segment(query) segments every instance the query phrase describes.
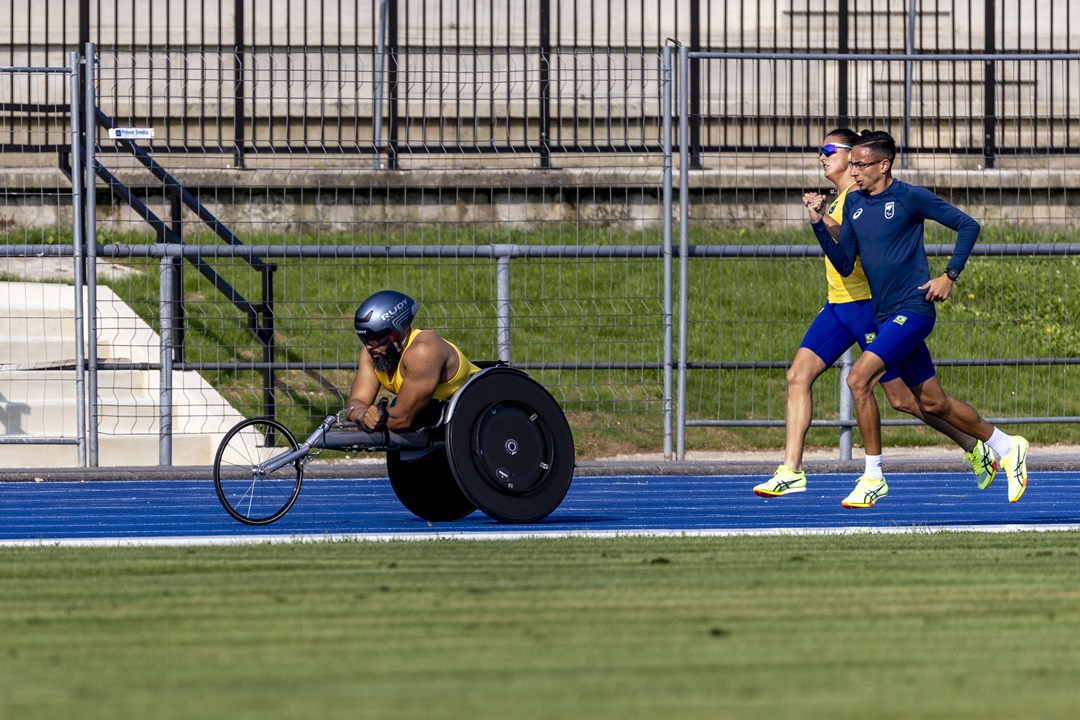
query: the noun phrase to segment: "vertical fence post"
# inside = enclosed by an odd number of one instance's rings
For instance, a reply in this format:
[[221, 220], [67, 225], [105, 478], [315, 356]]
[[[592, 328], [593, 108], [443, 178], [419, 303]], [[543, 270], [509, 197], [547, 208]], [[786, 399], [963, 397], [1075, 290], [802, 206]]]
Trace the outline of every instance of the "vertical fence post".
[[387, 92], [388, 96], [387, 111], [388, 139], [386, 168], [391, 169], [398, 169], [397, 145], [398, 137], [398, 65], [399, 59], [398, 36], [398, 0], [388, 0], [387, 15], [386, 40], [389, 65], [386, 70]]
[[[837, 122], [839, 127], [849, 127], [851, 123], [849, 111], [849, 98], [848, 91], [849, 77], [847, 60], [839, 60], [837, 66], [837, 111], [838, 115]], [[849, 54], [849, 0], [839, 0], [837, 16], [838, 32], [838, 43], [837, 52], [841, 54]]]
[[673, 197], [672, 178], [672, 92], [671, 81], [672, 49], [669, 44], [662, 50], [662, 73], [661, 78], [663, 113], [662, 129], [663, 163], [663, 303], [662, 313], [663, 333], [663, 398], [662, 402], [663, 424], [663, 455], [665, 460], [672, 460], [672, 368], [673, 350], [672, 303], [673, 236], [672, 229]]
[[245, 104], [245, 52], [246, 54], [244, 4], [246, 0], [234, 0], [234, 71], [235, 75], [234, 94], [234, 116], [233, 123], [234, 161], [236, 169], [242, 169], [245, 165], [245, 147], [246, 143], [245, 134], [246, 117]]
[[[702, 169], [701, 160], [701, 108], [700, 59], [691, 59], [689, 63], [689, 140], [690, 152], [689, 159], [690, 167], [694, 169]], [[701, 50], [700, 43], [701, 7], [700, 0], [690, 0], [690, 52], [697, 52]], [[680, 138], [680, 143], [686, 142]]]
[[[171, 273], [171, 292], [173, 300], [172, 311], [172, 326], [173, 340], [170, 344], [175, 362], [183, 362], [185, 353], [184, 345], [185, 331], [185, 312], [183, 294], [183, 258], [177, 260]], [[179, 188], [174, 188], [170, 194], [170, 218], [173, 232], [178, 244], [183, 244], [182, 202]]]
[[540, 0], [539, 5], [540, 20], [539, 33], [540, 52], [539, 59], [540, 149], [540, 168], [545, 169], [551, 169], [550, 132], [550, 56], [551, 52], [550, 29], [550, 0]]
[[79, 108], [81, 72], [79, 54], [74, 51], [69, 54], [71, 74], [69, 79], [70, 83], [72, 213], [74, 263], [75, 340], [76, 430], [78, 440], [77, 459], [79, 467], [87, 467], [86, 404], [84, 337], [85, 311], [83, 297], [85, 280], [84, 251], [85, 238], [84, 233], [83, 190], [80, 112]]
[[[853, 418], [853, 400], [850, 390], [847, 385], [847, 380], [853, 361], [853, 350], [849, 347], [841, 357], [839, 411], [841, 421], [850, 422]], [[841, 461], [847, 461], [852, 459], [853, 436], [852, 426], [843, 424], [840, 429], [839, 448]]]
[[511, 315], [510, 292], [510, 260], [518, 247], [511, 244], [497, 244], [492, 247], [492, 252], [496, 259], [496, 294], [497, 345], [498, 361], [507, 363], [511, 363]]
[[[984, 145], [984, 164], [986, 169], [995, 168], [996, 158], [996, 66], [994, 61], [984, 61], [984, 119], [983, 123]], [[996, 21], [995, 12], [996, 0], [985, 0], [985, 53], [990, 54], [996, 53]]]
[[270, 418], [276, 418], [276, 405], [275, 374], [273, 366], [275, 354], [275, 330], [273, 276], [277, 266], [267, 263], [263, 265], [261, 274], [263, 302], [258, 314], [260, 323], [258, 331], [263, 345], [263, 360], [266, 368], [263, 372], [264, 394], [264, 415]]
[[379, 19], [377, 25], [377, 48], [375, 58], [373, 84], [374, 88], [373, 117], [373, 145], [374, 149], [373, 170], [379, 170], [381, 163], [381, 146], [383, 101], [383, 79], [385, 63], [385, 43], [387, 16], [387, 7], [389, 0], [381, 0], [380, 5]]
[[689, 104], [688, 92], [689, 76], [689, 51], [684, 45], [680, 48], [679, 61], [679, 110], [680, 186], [679, 190], [680, 202], [680, 265], [678, 355], [676, 460], [685, 460], [686, 394], [687, 322], [688, 261], [689, 201], [689, 150], [688, 146]]
[[[79, 38], [77, 47], [81, 49], [86, 47], [91, 40], [90, 35], [90, 0], [79, 0], [78, 5]], [[85, 74], [88, 69], [84, 64], [80, 64], [78, 72], [78, 78], [80, 82], [80, 88], [85, 82]], [[80, 140], [83, 140], [82, 135], [83, 131], [80, 128]]]
[[172, 415], [173, 327], [173, 306], [174, 269], [181, 260], [166, 253], [160, 260], [159, 275], [159, 316], [160, 320], [159, 347], [160, 368], [159, 375], [159, 466], [172, 466]]
[[86, 43], [84, 55], [85, 82], [84, 87], [84, 118], [85, 146], [84, 150], [85, 194], [85, 236], [86, 250], [88, 379], [87, 399], [89, 404], [88, 437], [88, 467], [98, 467], [98, 422], [97, 331], [96, 220], [96, 99], [95, 86], [96, 72], [95, 68], [96, 48], [94, 43]]
[[[903, 169], [907, 168], [908, 147], [910, 143], [910, 137], [913, 73], [913, 63], [910, 59], [905, 62], [905, 81], [904, 114], [902, 128], [900, 160], [899, 168]], [[914, 54], [914, 42], [916, 11], [916, 0], [909, 0], [909, 6], [905, 47], [906, 54], [910, 56]]]

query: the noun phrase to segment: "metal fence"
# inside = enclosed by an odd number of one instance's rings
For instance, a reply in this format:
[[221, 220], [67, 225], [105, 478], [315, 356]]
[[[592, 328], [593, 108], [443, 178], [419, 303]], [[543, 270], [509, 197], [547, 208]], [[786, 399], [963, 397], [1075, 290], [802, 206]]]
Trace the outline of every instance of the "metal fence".
[[[723, 4], [681, 2], [669, 14], [657, 3], [600, 5], [592, 27], [566, 3], [385, 3], [398, 13], [397, 46], [355, 29], [380, 24], [382, 4], [349, 7], [335, 3], [240, 4], [235, 29], [278, 28], [264, 39], [229, 35], [223, 4], [181, 23], [175, 17], [195, 4], [162, 2], [148, 15], [126, 15], [129, 4], [82, 1], [92, 11], [80, 33], [102, 39], [83, 85], [87, 108], [81, 145], [56, 136], [74, 127], [63, 92], [47, 88], [33, 103], [11, 100], [0, 154], [4, 164], [4, 256], [71, 256], [59, 194], [40, 204], [57, 207], [57, 243], [24, 231], [43, 177], [55, 185], [67, 157], [85, 152], [96, 179], [74, 231], [93, 233], [89, 292], [102, 283], [92, 309], [109, 320], [106, 330], [89, 320], [88, 356], [90, 463], [97, 433], [123, 439], [118, 453], [152, 440], [161, 462], [187, 463], [236, 417], [271, 412], [298, 427], [341, 405], [357, 352], [348, 324], [356, 302], [374, 290], [398, 286], [421, 299], [426, 326], [450, 335], [473, 359], [507, 358], [538, 376], [568, 410], [584, 456], [644, 449], [682, 458], [691, 433], [782, 425], [784, 369], [823, 294], [819, 264], [796, 198], [821, 182], [808, 149], [842, 116], [908, 137], [908, 180], [931, 187], [982, 221], [987, 232], [963, 281], [973, 298], [954, 297], [933, 338], [951, 389], [993, 418], [1046, 424], [1078, 421], [1073, 392], [1077, 329], [1067, 298], [1075, 280], [1077, 209], [1073, 161], [1077, 59], [1045, 20], [1071, 8], [1036, 11], [1035, 39], [1056, 50], [1007, 56], [790, 53], [791, 45], [831, 43], [833, 27], [819, 10], [758, 3], [753, 22]], [[973, 77], [992, 65], [1031, 78], [1032, 93], [1015, 104], [997, 73], [993, 154], [962, 126], [987, 114], [984, 75], [955, 106], [923, 91], [931, 74]], [[538, 46], [516, 12], [538, 13], [551, 12], [547, 124], [542, 123]], [[848, 430], [843, 383], [829, 372], [818, 389], [817, 426]], [[663, 41], [696, 17], [700, 42], [737, 45], [736, 55], [684, 52], [678, 64]], [[870, 14], [889, 31], [929, 23], [930, 10], [909, 23], [906, 11]], [[399, 64], [399, 98], [373, 114], [379, 92], [389, 93], [391, 67], [376, 71], [379, 59]], [[760, 30], [766, 19], [808, 22], [810, 29], [770, 35]], [[120, 125], [153, 129], [146, 141], [114, 140], [107, 131]], [[458, 22], [466, 9], [499, 21], [484, 30]], [[718, 434], [696, 442], [751, 444], [753, 437]], [[53, 5], [50, 12], [69, 25], [76, 3]], [[940, 5], [934, 13], [955, 19], [971, 8]], [[948, 133], [926, 130], [955, 111]], [[841, 3], [849, 23], [868, 17]], [[55, 55], [59, 33], [44, 40]], [[392, 111], [400, 134], [388, 134]]]
[[[58, 175], [27, 189], [0, 188], [0, 208], [7, 210], [20, 205], [34, 222], [16, 223], [0, 213], [0, 230], [5, 241], [56, 243], [65, 241], [60, 236], [71, 228], [70, 261], [57, 269], [39, 253], [18, 254], [0, 259], [0, 321], [5, 339], [0, 349], [0, 446], [4, 446], [4, 459], [9, 462], [28, 462], [41, 450], [34, 446], [73, 445], [73, 460], [84, 466], [87, 461], [87, 429], [84, 419], [87, 405], [87, 376], [84, 363], [85, 309], [83, 250], [86, 246], [80, 219], [83, 202], [83, 169], [78, 139], [80, 130], [80, 56], [72, 51], [65, 67], [0, 66], [0, 107], [17, 119], [10, 125], [60, 154], [69, 178]], [[52, 279], [57, 275], [74, 280], [73, 284], [60, 285], [21, 281], [27, 279]], [[8, 173], [7, 155], [0, 151], [0, 174]]]
[[[803, 187], [789, 183], [761, 192], [760, 183], [745, 180], [754, 170], [724, 172], [723, 147], [703, 148], [700, 158], [693, 158], [694, 144], [680, 144], [679, 215], [680, 277], [676, 456], [685, 455], [685, 428], [774, 427], [784, 426], [786, 369], [824, 297], [823, 267], [796, 259], [821, 256], [815, 246], [783, 244], [808, 231], [797, 199], [803, 191], [829, 185], [822, 177], [811, 177]], [[964, 173], [934, 171], [933, 163], [901, 174], [905, 180], [928, 186], [981, 221], [984, 229], [967, 271], [949, 303], [943, 307], [929, 344], [945, 389], [975, 404], [989, 420], [1000, 424], [1080, 422], [1080, 404], [1068, 389], [1080, 375], [1080, 341], [1067, 288], [1080, 279], [1080, 243], [1060, 241], [1074, 237], [1080, 218], [1067, 176], [1067, 152], [1046, 148], [1041, 172], [1017, 173], [992, 194]], [[890, 67], [902, 67], [909, 78], [938, 62], [972, 66], [1000, 61], [1013, 63], [1027, 75], [1080, 72], [1080, 54], [946, 55], [839, 56], [821, 53], [785, 58], [749, 53], [694, 53], [682, 47], [676, 74], [687, 84], [694, 61], [720, 77], [732, 61], [767, 64], [775, 75], [796, 76], [803, 62], [830, 68], [845, 62], [855, 72], [890, 76]], [[841, 455], [850, 458], [852, 409], [843, 374], [852, 361], [850, 350], [841, 363], [842, 373], [821, 378], [814, 425], [841, 427]], [[695, 115], [684, 86], [675, 115], [681, 120], [678, 136], [688, 138], [695, 122], [705, 127], [726, 121], [731, 115], [719, 105]], [[759, 204], [785, 202], [796, 212], [786, 219], [770, 218], [758, 235], [773, 240], [771, 245], [751, 245], [739, 236], [756, 221], [752, 213]], [[928, 243], [938, 236], [948, 243], [927, 245], [933, 266], [942, 269], [952, 250], [952, 234], [929, 227]], [[691, 245], [710, 225], [727, 245]], [[781, 165], [793, 164], [783, 145], [760, 148]], [[875, 93], [867, 93], [857, 111], [869, 119], [876, 115]], [[825, 84], [810, 94], [810, 104], [823, 103], [832, 90]], [[885, 414], [884, 425], [917, 424], [889, 410]], [[897, 131], [886, 116], [872, 127]], [[818, 131], [815, 146], [828, 129]]]
[[[660, 164], [657, 130], [662, 109], [654, 69], [662, 46], [677, 42], [695, 52], [781, 55], [777, 64], [732, 55], [725, 63], [702, 63], [695, 57], [688, 66], [691, 159], [712, 151], [748, 151], [763, 145], [807, 149], [824, 126], [882, 124], [906, 129], [911, 153], [953, 154], [991, 168], [999, 157], [1080, 150], [1080, 86], [1073, 66], [1050, 61], [1040, 66], [1006, 60], [971, 62], [965, 59], [875, 67], [844, 55], [1069, 53], [1080, 51], [1080, 0], [922, 0], [877, 2], [781, 0], [760, 3], [644, 0], [582, 3], [572, 0], [165, 0], [148, 5], [130, 0], [15, 0], [7, 5], [7, 65], [60, 65], [68, 52], [95, 42], [104, 79], [100, 98], [120, 124], [156, 127], [155, 153], [198, 153], [209, 167], [263, 166], [310, 154], [355, 163], [357, 155], [377, 156], [385, 168], [424, 168], [437, 158], [496, 154], [505, 167], [543, 168], [573, 165], [583, 154], [641, 152]], [[787, 55], [828, 51], [833, 60], [786, 62]], [[6, 137], [7, 147], [40, 148], [40, 141], [15, 135]]]

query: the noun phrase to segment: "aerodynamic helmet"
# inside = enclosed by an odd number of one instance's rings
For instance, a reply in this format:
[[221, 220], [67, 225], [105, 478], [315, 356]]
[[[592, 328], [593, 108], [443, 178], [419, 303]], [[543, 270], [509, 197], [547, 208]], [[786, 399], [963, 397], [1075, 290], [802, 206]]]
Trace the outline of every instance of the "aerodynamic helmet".
[[390, 342], [400, 349], [400, 344], [407, 335], [418, 310], [418, 303], [410, 297], [397, 291], [385, 290], [374, 294], [361, 303], [355, 314], [354, 327], [361, 342], [368, 346], [377, 346]]

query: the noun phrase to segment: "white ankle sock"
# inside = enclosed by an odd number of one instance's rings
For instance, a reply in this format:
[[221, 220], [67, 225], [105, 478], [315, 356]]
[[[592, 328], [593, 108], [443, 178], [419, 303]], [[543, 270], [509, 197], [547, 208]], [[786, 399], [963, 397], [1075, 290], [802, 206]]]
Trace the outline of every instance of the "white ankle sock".
[[1012, 437], [1004, 433], [999, 429], [995, 427], [993, 434], [986, 443], [994, 452], [1000, 458], [1012, 452], [1014, 448], [1014, 443]]
[[864, 475], [875, 479], [883, 479], [882, 464], [882, 456], [880, 455], [865, 455], [865, 470]]

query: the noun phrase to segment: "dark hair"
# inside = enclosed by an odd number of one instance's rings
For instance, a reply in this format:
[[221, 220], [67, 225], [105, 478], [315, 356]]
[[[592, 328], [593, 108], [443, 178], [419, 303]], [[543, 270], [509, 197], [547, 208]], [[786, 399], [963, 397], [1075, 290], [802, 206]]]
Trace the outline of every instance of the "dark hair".
[[831, 137], [837, 138], [844, 144], [854, 146], [855, 142], [859, 139], [859, 134], [848, 128], [836, 128], [825, 135], [826, 138]]
[[882, 159], [886, 159], [893, 163], [896, 153], [896, 143], [892, 136], [883, 131], [864, 130], [859, 135], [859, 139], [853, 144], [856, 146], [867, 146], [876, 156], [880, 155]]

